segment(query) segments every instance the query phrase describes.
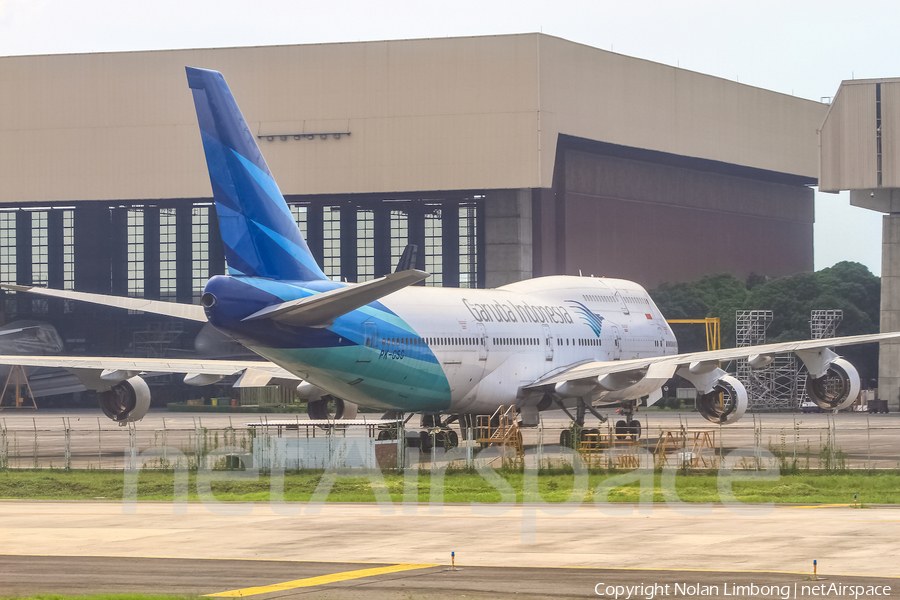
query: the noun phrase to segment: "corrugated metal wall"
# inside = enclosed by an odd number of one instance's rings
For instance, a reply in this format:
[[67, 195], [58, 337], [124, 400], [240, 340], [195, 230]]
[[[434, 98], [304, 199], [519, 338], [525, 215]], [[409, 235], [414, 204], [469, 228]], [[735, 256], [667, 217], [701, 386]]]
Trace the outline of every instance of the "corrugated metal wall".
[[900, 81], [882, 83], [881, 88], [882, 112], [882, 187], [900, 188]]
[[[863, 190], [881, 188], [900, 188], [900, 79], [886, 80], [843, 81], [821, 128], [821, 156], [819, 186], [822, 191]], [[879, 167], [878, 112], [879, 96], [880, 100], [881, 130], [880, 134], [881, 182], [878, 177]]]
[[[69, 202], [81, 200], [148, 200], [209, 197], [209, 185], [184, 67], [189, 64], [223, 71], [252, 129], [262, 135], [261, 148], [284, 193], [296, 195], [416, 192], [430, 190], [550, 188], [558, 136], [563, 134], [814, 178], [816, 174], [816, 130], [824, 116], [826, 105], [610, 52], [541, 34], [331, 44], [0, 58], [0, 202]], [[349, 132], [338, 139], [309, 133]]]
[[852, 189], [876, 188], [876, 109], [874, 85], [843, 85], [835, 97], [821, 132], [821, 158], [820, 189], [824, 191], [834, 191]]
[[566, 150], [564, 179], [557, 189], [557, 243], [553, 252], [548, 238], [539, 241], [543, 273], [554, 260], [557, 273], [629, 278], [651, 288], [665, 282], [693, 281], [707, 274], [730, 273], [743, 279], [752, 273], [775, 277], [813, 270], [813, 190], [801, 184], [777, 183], [761, 179], [571, 150]]

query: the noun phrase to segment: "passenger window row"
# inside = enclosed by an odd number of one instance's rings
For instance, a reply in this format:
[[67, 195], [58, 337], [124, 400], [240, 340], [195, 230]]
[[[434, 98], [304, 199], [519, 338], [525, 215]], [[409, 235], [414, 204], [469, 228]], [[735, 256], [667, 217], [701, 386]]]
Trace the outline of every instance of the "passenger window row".
[[557, 346], [570, 345], [574, 346], [576, 345], [584, 347], [585, 346], [602, 346], [602, 339], [596, 338], [597, 339], [583, 338], [574, 339], [566, 338], [557, 338]]
[[513, 346], [517, 345], [522, 346], [537, 346], [541, 344], [539, 338], [493, 338], [494, 345], [503, 346]]
[[615, 297], [608, 295], [597, 295], [588, 294], [582, 296], [586, 301], [601, 302], [615, 303]]

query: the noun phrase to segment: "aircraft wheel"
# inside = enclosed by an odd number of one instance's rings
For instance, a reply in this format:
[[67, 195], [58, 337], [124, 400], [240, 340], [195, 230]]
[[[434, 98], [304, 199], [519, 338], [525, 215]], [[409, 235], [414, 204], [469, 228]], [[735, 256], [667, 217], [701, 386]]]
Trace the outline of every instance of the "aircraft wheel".
[[615, 430], [617, 440], [618, 439], [623, 439], [627, 437], [631, 432], [627, 422], [623, 420], [616, 421]]
[[572, 435], [570, 430], [566, 429], [560, 433], [560, 437], [559, 442], [560, 446], [570, 448], [572, 447]]
[[636, 442], [641, 436], [641, 424], [639, 420], [634, 420], [630, 422], [630, 432]]
[[451, 449], [457, 447], [459, 444], [459, 436], [455, 431], [449, 429], [440, 431], [436, 435], [436, 446]]
[[420, 450], [424, 453], [430, 452], [433, 447], [433, 442], [431, 434], [427, 431], [420, 431]]

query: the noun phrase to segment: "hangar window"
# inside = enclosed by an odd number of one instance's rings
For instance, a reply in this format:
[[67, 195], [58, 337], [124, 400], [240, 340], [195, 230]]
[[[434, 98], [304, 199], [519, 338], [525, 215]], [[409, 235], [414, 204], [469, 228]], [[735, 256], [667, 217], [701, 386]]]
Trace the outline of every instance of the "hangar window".
[[31, 221], [32, 269], [31, 282], [35, 285], [46, 287], [48, 282], [48, 234], [47, 211], [30, 211]]
[[459, 288], [477, 288], [477, 250], [476, 246], [477, 234], [476, 205], [468, 204], [459, 206]]
[[356, 219], [357, 227], [357, 281], [362, 282], [370, 280], [374, 278], [375, 261], [374, 238], [374, 215], [372, 210], [358, 210]]
[[424, 281], [426, 286], [441, 287], [443, 283], [442, 266], [443, 254], [442, 231], [442, 212], [440, 207], [430, 206], [425, 216], [425, 270], [432, 275]]
[[[74, 210], [65, 208], [62, 212], [62, 238], [63, 280], [63, 288], [67, 290], [74, 290]], [[65, 313], [70, 313], [75, 311], [75, 300], [63, 300], [63, 309]]]
[[0, 215], [0, 277], [3, 283], [11, 284], [15, 284], [17, 275], [16, 270], [16, 212], [2, 212]]
[[291, 213], [301, 232], [305, 240], [307, 234], [307, 206], [292, 204], [289, 206]]
[[[13, 284], [17, 283], [16, 256], [16, 212], [0, 212], [0, 279], [1, 283]], [[6, 313], [15, 313], [16, 305], [15, 294], [6, 294], [7, 304]]]
[[130, 208], [127, 212], [127, 251], [128, 295], [132, 297], [143, 297], [144, 293], [144, 213], [143, 208]]
[[209, 206], [194, 206], [192, 212], [192, 293], [193, 299], [196, 303], [202, 294], [205, 284], [209, 277]]
[[[30, 211], [31, 221], [31, 262], [32, 266], [31, 283], [44, 287], [48, 286], [48, 211]], [[49, 308], [47, 298], [33, 298], [31, 301], [33, 313], [46, 313]]]
[[[70, 209], [65, 209], [63, 212], [63, 288], [69, 290], [74, 289], [74, 210]], [[69, 301], [65, 305], [69, 307]]]
[[[159, 236], [160, 244], [159, 273], [160, 301], [173, 301], [177, 299], [176, 258], [176, 212], [174, 208], [160, 208], [159, 213]], [[143, 296], [143, 281], [139, 296]], [[129, 273], [129, 287], [131, 284], [131, 277]], [[129, 270], [131, 264], [129, 258]], [[143, 263], [140, 270], [143, 271]]]
[[340, 281], [340, 208], [336, 206], [324, 206], [323, 225], [323, 246], [324, 262], [323, 266], [325, 275], [330, 278], [336, 281]]
[[390, 211], [391, 227], [391, 269], [397, 265], [408, 242], [408, 216], [404, 211], [396, 210]]

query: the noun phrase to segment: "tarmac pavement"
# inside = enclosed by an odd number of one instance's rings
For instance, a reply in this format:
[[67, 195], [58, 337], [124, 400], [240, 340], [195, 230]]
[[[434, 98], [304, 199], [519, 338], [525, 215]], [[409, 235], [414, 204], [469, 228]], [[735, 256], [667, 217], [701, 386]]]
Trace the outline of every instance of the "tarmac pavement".
[[[273, 505], [139, 503], [135, 507], [112, 502], [0, 501], [0, 595], [129, 591], [217, 594], [237, 590], [254, 597], [369, 598], [507, 598], [596, 597], [594, 585], [690, 584], [720, 585], [714, 597], [729, 597], [722, 584], [807, 585], [815, 558], [819, 575], [831, 583], [862, 577], [866, 585], [889, 585], [893, 596], [900, 587], [900, 509], [769, 507], [709, 507], [705, 514], [689, 514], [686, 509], [655, 505], [647, 513], [608, 514], [593, 505], [550, 508], [538, 505], [483, 506], [461, 505], [434, 507], [424, 504], [379, 506], [375, 504]], [[324, 577], [383, 568], [400, 570], [335, 580]], [[461, 572], [448, 571], [451, 551]], [[301, 581], [301, 585], [278, 588], [278, 584]], [[757, 593], [745, 597], [782, 597]]]

